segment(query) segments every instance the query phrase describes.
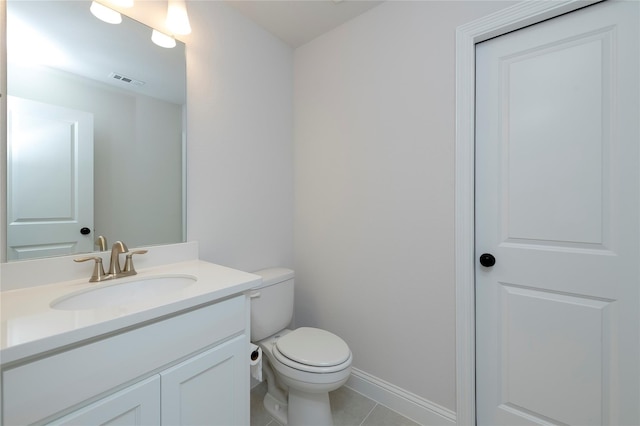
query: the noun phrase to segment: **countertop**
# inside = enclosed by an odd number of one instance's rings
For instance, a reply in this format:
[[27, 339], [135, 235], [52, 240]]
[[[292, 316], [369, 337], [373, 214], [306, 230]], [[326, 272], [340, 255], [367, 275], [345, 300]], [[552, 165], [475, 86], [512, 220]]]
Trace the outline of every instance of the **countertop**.
[[[28, 288], [0, 292], [0, 362], [3, 366], [30, 357], [133, 326], [242, 293], [258, 285], [262, 279], [256, 275], [199, 260], [192, 260], [139, 270], [137, 275], [98, 283], [89, 283], [87, 278], [49, 284]], [[171, 293], [150, 298], [140, 303], [122, 306], [70, 311], [54, 309], [50, 306], [51, 302], [67, 294], [106, 285], [117, 285], [146, 277], [168, 275], [187, 275], [197, 277], [197, 281], [183, 289]]]

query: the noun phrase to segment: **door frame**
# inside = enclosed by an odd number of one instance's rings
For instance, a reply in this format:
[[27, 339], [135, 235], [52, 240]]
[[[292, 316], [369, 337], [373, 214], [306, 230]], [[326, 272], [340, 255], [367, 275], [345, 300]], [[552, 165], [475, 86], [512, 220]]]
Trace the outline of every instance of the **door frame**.
[[472, 425], [476, 424], [475, 372], [475, 213], [475, 44], [599, 2], [604, 0], [580, 0], [548, 1], [527, 0], [456, 28], [456, 96], [455, 179], [455, 286], [456, 308], [456, 420], [457, 425]]

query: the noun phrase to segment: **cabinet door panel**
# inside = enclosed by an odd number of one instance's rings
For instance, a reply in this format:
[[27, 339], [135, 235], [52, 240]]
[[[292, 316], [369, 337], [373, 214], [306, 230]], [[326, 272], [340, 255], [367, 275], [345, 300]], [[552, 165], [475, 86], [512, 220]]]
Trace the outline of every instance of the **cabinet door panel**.
[[61, 426], [82, 425], [129, 426], [147, 425], [151, 426], [160, 424], [160, 379], [158, 375], [150, 378], [109, 396], [49, 424], [52, 425]]
[[249, 390], [248, 366], [246, 336], [240, 336], [207, 351], [171, 368], [161, 374], [162, 386], [162, 425], [188, 425], [227, 426], [248, 424], [248, 416], [245, 410], [248, 406]]

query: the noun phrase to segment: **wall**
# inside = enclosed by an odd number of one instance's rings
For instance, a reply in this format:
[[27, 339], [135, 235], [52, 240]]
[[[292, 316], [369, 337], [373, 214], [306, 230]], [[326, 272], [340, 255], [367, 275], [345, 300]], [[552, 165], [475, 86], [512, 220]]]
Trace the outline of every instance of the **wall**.
[[187, 208], [187, 226], [188, 240], [199, 240], [202, 259], [249, 271], [276, 265], [292, 266], [293, 256], [292, 90], [293, 50], [222, 2], [194, 1], [187, 4], [194, 35], [187, 42], [188, 97]]
[[455, 27], [513, 4], [509, 2], [457, 1], [431, 1], [417, 2], [389, 1], [294, 51], [294, 141], [296, 313], [297, 325], [319, 326], [339, 334], [349, 343], [354, 355], [354, 367], [449, 410], [455, 411], [454, 193], [454, 165]]

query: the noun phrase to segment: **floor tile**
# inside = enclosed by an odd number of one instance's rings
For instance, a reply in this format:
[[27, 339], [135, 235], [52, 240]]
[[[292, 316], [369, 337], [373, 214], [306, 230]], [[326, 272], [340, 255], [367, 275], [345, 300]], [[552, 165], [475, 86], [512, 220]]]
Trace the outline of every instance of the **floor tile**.
[[362, 426], [420, 426], [419, 424], [407, 418], [388, 408], [378, 404], [362, 424]]
[[265, 381], [251, 389], [250, 406], [250, 426], [267, 426], [274, 420], [265, 409], [263, 403], [264, 396], [267, 390], [266, 381]]
[[[385, 407], [349, 388], [344, 386], [329, 394], [331, 403], [334, 426], [420, 426], [419, 424]], [[265, 411], [263, 404], [263, 400], [267, 389], [265, 381], [251, 390], [251, 426], [282, 426]]]
[[376, 405], [376, 402], [344, 386], [329, 394], [333, 418], [335, 426], [359, 426]]

